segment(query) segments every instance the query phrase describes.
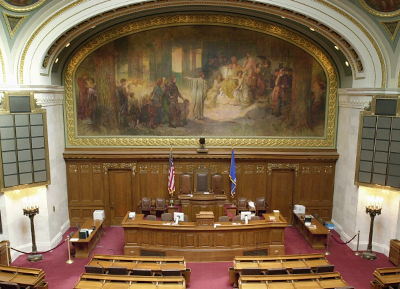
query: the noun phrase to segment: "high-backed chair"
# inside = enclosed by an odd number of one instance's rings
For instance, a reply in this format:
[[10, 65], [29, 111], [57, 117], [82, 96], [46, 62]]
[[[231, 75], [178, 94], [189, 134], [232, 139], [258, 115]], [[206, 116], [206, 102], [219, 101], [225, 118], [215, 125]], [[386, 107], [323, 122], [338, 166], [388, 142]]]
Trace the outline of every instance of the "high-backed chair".
[[248, 210], [247, 205], [247, 199], [244, 197], [240, 197], [242, 198], [238, 198], [237, 203], [237, 209], [238, 213], [242, 211], [246, 211]]
[[[105, 268], [101, 266], [85, 265], [85, 272], [88, 273], [105, 274]], [[2, 288], [1, 286], [0, 288]]]
[[316, 220], [317, 219], [319, 218], [319, 214], [318, 213], [314, 213], [313, 216]]
[[223, 188], [223, 176], [221, 175], [222, 174], [216, 173], [211, 176], [211, 184], [212, 182], [211, 192], [215, 194], [224, 194]]
[[200, 193], [209, 192], [209, 171], [207, 170], [197, 170], [199, 171], [195, 171], [195, 179], [194, 181], [195, 193]]
[[173, 217], [172, 219], [172, 214], [170, 213], [163, 213], [161, 216], [161, 221], [172, 221]]
[[141, 213], [145, 215], [151, 214], [152, 209], [153, 211], [152, 203], [152, 199], [148, 197], [142, 197], [140, 205]]
[[108, 268], [108, 274], [115, 275], [128, 275], [128, 272], [127, 267], [119, 267], [115, 266], [111, 266], [109, 267]]
[[166, 212], [167, 208], [166, 203], [166, 199], [164, 198], [156, 198], [155, 207], [155, 211], [157, 216], [157, 213], [161, 214]]
[[189, 222], [189, 219], [187, 215], [184, 215], [184, 222]]
[[320, 265], [316, 267], [315, 273], [321, 273], [330, 272], [334, 272], [334, 265], [330, 264], [331, 265]]
[[188, 173], [184, 173], [180, 175], [180, 194], [192, 194], [193, 192], [192, 187], [193, 189], [193, 186], [192, 175]]
[[154, 215], [147, 215], [146, 218], [146, 220], [156, 221], [157, 219], [158, 218]]
[[236, 222], [240, 222], [241, 220], [241, 215], [237, 215], [234, 217], [234, 221]]
[[258, 217], [260, 213], [265, 212], [266, 214], [268, 207], [267, 203], [266, 205], [265, 197], [258, 197], [260, 198], [256, 198], [255, 207], [256, 205], [256, 214]]
[[229, 222], [230, 221], [228, 216], [220, 216], [218, 221], [221, 222]]
[[256, 220], [260, 220], [260, 217], [258, 216], [252, 216], [251, 219], [252, 221]]

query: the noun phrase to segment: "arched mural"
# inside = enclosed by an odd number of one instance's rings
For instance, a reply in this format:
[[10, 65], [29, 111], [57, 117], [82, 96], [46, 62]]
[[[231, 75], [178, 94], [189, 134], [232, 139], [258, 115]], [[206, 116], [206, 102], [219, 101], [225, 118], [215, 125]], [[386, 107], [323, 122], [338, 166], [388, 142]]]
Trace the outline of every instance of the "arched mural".
[[[326, 67], [330, 62], [323, 61], [289, 39], [283, 39], [282, 34], [268, 34], [239, 27], [186, 24], [152, 29], [117, 37], [93, 49], [84, 55], [78, 52], [80, 61], [74, 65], [71, 80], [73, 106], [74, 137], [91, 139], [112, 137], [129, 138], [163, 137], [196, 137], [202, 134], [211, 138], [241, 138], [247, 141], [255, 138], [268, 139], [327, 139], [329, 106], [335, 108], [335, 104], [329, 103], [331, 83], [329, 72], [335, 77], [332, 67]], [[298, 35], [289, 35], [298, 39]]]

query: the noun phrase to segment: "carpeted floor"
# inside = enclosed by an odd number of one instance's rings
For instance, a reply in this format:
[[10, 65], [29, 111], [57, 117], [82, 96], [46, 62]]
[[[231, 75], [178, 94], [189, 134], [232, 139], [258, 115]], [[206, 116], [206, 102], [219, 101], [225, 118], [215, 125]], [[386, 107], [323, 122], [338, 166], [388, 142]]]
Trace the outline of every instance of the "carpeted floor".
[[[327, 256], [328, 261], [335, 266], [335, 271], [340, 272], [347, 283], [357, 289], [365, 289], [369, 288], [369, 283], [373, 278], [373, 272], [376, 268], [385, 267], [395, 267], [384, 254], [377, 254], [378, 258], [374, 261], [365, 260], [358, 256], [345, 245], [338, 244], [331, 237], [330, 242], [330, 249], [331, 255]], [[44, 260], [32, 263], [26, 260], [26, 255], [20, 256], [10, 265], [44, 269], [50, 289], [71, 289], [78, 281], [79, 277], [84, 271], [84, 267], [89, 261], [89, 259], [73, 259], [74, 263], [70, 265], [66, 264], [68, 257], [67, 248], [67, 244], [65, 243], [60, 246], [51, 252], [44, 254]], [[191, 281], [187, 287], [193, 289], [207, 288], [210, 289], [219, 289], [232, 288], [229, 279], [228, 268], [233, 266], [232, 262], [216, 262], [214, 263], [188, 263], [187, 267], [192, 269]], [[104, 227], [105, 234], [100, 241], [92, 254], [113, 254], [122, 255], [124, 244], [124, 233], [122, 228], [118, 227]], [[296, 229], [292, 227], [288, 227], [285, 232], [285, 240], [286, 254], [303, 254], [317, 252], [326, 252], [319, 250], [312, 250], [308, 244]], [[70, 228], [64, 235], [64, 238], [74, 229]], [[339, 235], [333, 232], [334, 236], [339, 240]]]

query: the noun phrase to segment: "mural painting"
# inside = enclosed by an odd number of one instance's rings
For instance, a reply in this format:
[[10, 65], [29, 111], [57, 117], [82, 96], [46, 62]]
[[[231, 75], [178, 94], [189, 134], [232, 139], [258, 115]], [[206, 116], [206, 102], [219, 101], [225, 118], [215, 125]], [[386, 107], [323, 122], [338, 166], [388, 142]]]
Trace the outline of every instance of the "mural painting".
[[367, 5], [373, 9], [380, 12], [393, 12], [399, 9], [400, 9], [400, 0], [364, 0]]
[[327, 95], [329, 90], [326, 73], [320, 63], [303, 49], [280, 38], [255, 31], [232, 27], [201, 25], [186, 25], [153, 29], [132, 34], [114, 40], [103, 45], [83, 59], [74, 71], [73, 86], [76, 129], [77, 137], [108, 136], [162, 136], [197, 136], [202, 135], [216, 137], [324, 137], [326, 133]]

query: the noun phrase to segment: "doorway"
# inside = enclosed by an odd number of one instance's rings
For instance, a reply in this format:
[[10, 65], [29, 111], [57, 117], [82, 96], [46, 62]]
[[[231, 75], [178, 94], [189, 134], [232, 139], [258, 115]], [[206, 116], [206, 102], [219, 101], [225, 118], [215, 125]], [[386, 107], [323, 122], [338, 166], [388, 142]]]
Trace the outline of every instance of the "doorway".
[[127, 212], [132, 210], [132, 170], [108, 170], [109, 180], [109, 185], [110, 207], [110, 218], [112, 226], [120, 226]]
[[270, 210], [279, 210], [283, 217], [287, 220], [288, 224], [291, 224], [293, 215], [293, 205], [294, 183], [294, 170], [272, 170], [271, 185], [271, 203]]

